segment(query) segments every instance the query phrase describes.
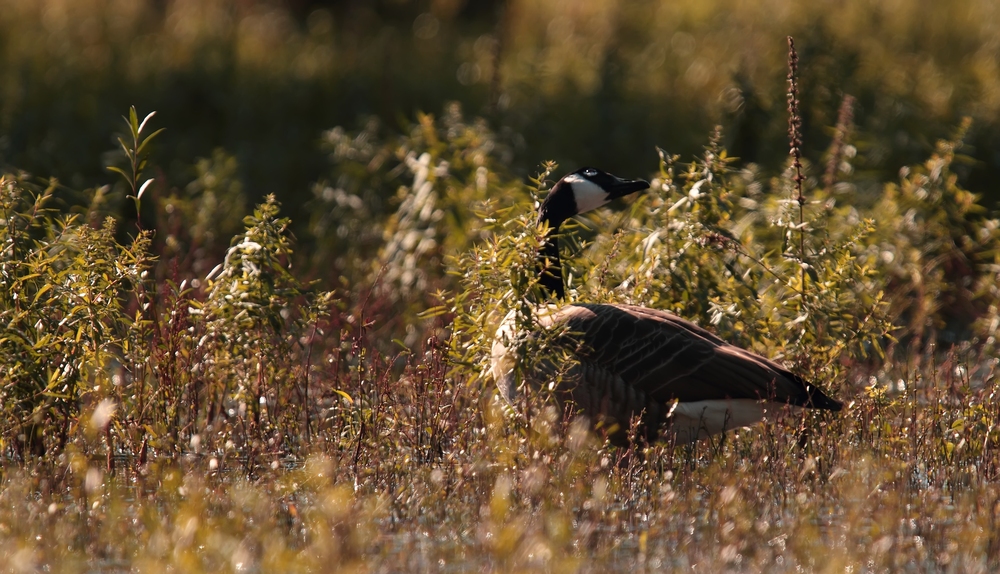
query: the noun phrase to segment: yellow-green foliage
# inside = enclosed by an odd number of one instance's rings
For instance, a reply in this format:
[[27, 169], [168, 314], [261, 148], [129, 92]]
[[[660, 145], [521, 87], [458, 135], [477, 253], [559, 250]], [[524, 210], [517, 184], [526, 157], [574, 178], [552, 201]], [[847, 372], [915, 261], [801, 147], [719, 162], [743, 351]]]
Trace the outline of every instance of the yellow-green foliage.
[[[451, 104], [440, 118], [421, 113], [407, 133], [383, 135], [384, 128], [373, 122], [356, 135], [337, 128], [326, 133], [323, 143], [336, 165], [336, 178], [316, 184], [310, 232], [320, 246], [310, 255], [315, 264], [334, 268], [341, 274], [346, 294], [355, 307], [374, 297], [383, 305], [390, 305], [398, 317], [391, 328], [404, 330], [401, 338], [409, 348], [418, 343], [421, 333], [412, 327], [418, 315], [441, 300], [430, 295], [452, 286], [445, 276], [447, 258], [463, 252], [487, 236], [475, 209], [485, 203], [508, 206], [528, 198], [523, 185], [516, 180], [509, 166], [510, 151], [480, 117], [468, 121], [457, 104]], [[371, 291], [357, 289], [357, 285], [373, 286]]]
[[9, 175], [0, 177], [0, 343], [0, 402], [3, 406], [2, 439], [3, 450], [13, 449], [20, 457], [45, 453], [46, 445], [61, 449], [76, 425], [80, 401], [95, 402], [101, 397], [116, 393], [125, 382], [126, 371], [145, 368], [148, 340], [143, 314], [133, 307], [145, 301], [143, 281], [150, 263], [148, 235], [140, 234], [129, 244], [121, 245], [114, 240], [115, 222], [110, 218], [93, 227], [84, 223], [84, 217], [59, 215], [49, 204], [55, 187], [35, 188]]
[[[234, 238], [223, 262], [209, 273], [205, 281], [203, 302], [191, 300], [187, 315], [188, 328], [200, 338], [189, 335], [180, 340], [191, 355], [190, 373], [180, 373], [174, 384], [189, 386], [187, 392], [206, 393], [217, 412], [196, 413], [202, 405], [194, 403], [195, 411], [186, 423], [196, 429], [222, 415], [215, 437], [205, 437], [209, 448], [218, 441], [245, 447], [259, 440], [302, 442], [308, 440], [308, 388], [309, 374], [293, 361], [309, 353], [310, 338], [324, 334], [317, 322], [328, 314], [333, 293], [312, 291], [291, 273], [291, 241], [287, 234], [288, 218], [278, 218], [279, 208], [274, 198], [270, 197], [244, 220], [246, 231]], [[180, 290], [177, 303], [194, 296], [193, 291]], [[165, 427], [176, 432], [176, 420]], [[167, 367], [173, 361], [166, 355], [163, 366]]]

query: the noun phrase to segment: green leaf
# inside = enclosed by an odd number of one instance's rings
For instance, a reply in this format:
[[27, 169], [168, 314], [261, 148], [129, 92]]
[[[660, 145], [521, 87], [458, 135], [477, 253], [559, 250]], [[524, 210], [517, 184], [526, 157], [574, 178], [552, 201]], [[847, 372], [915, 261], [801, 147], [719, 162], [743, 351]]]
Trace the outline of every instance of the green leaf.
[[40, 350], [48, 345], [51, 338], [51, 334], [46, 334], [36, 341], [32, 347], [33, 350]]
[[145, 138], [140, 144], [136, 151], [136, 155], [142, 154], [146, 147], [152, 139], [164, 131], [167, 128], [160, 128], [155, 131]]
[[354, 404], [354, 399], [346, 392], [342, 390], [338, 389], [334, 389], [334, 392], [342, 397], [350, 404]]
[[133, 133], [138, 134], [139, 123], [137, 113], [135, 106], [130, 106], [128, 122]]
[[118, 138], [118, 142], [119, 142], [126, 155], [130, 158], [134, 155], [132, 150], [125, 142], [122, 138]]
[[422, 312], [418, 313], [418, 318], [423, 319], [428, 319], [436, 317], [443, 315], [448, 312], [448, 307], [444, 305], [440, 305], [438, 306], [432, 307]]

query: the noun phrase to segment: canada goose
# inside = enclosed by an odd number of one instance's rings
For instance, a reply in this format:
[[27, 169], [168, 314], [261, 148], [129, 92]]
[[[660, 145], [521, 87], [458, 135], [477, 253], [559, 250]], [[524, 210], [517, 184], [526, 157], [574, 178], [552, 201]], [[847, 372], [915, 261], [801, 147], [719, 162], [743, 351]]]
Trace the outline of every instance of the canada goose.
[[[840, 411], [842, 404], [771, 360], [728, 343], [699, 326], [664, 311], [630, 305], [577, 303], [561, 306], [554, 303], [537, 308], [538, 322], [542, 328], [565, 325], [561, 340], [579, 360], [562, 378], [555, 394], [560, 401], [572, 400], [576, 408], [594, 422], [604, 421], [614, 444], [627, 444], [630, 420], [640, 415], [639, 436], [649, 440], [666, 439], [681, 444], [759, 422], [768, 413], [806, 408]], [[557, 300], [565, 297], [558, 246], [558, 229], [566, 219], [604, 205], [612, 200], [650, 187], [646, 181], [623, 179], [594, 168], [581, 168], [558, 181], [539, 208], [539, 223], [547, 223], [549, 230], [539, 254], [540, 284]], [[516, 396], [515, 355], [508, 347], [514, 335], [514, 312], [509, 313], [498, 329], [491, 353], [491, 370], [501, 395], [511, 404]], [[551, 365], [526, 378], [535, 387], [556, 370]]]

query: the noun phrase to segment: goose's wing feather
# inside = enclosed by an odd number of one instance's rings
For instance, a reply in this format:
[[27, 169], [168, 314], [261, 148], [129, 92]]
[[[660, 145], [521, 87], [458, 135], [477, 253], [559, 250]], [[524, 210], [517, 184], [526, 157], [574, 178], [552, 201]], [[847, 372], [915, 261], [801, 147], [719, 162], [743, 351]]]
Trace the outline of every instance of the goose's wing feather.
[[738, 399], [767, 399], [796, 405], [838, 409], [840, 405], [803, 380], [772, 361], [729, 344], [700, 327], [666, 312], [636, 306], [579, 304], [565, 307], [552, 317], [553, 321], [566, 322], [581, 344], [579, 352], [581, 362], [590, 363], [618, 374], [625, 384], [643, 392], [649, 399], [660, 402]]

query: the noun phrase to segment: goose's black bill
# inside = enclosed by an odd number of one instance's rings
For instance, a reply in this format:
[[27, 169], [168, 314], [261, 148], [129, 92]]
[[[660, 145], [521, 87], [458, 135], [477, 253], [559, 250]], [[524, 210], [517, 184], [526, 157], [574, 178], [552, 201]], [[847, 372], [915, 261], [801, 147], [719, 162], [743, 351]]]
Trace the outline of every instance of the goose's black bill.
[[646, 181], [641, 179], [633, 180], [624, 179], [610, 174], [606, 174], [610, 179], [610, 181], [604, 182], [598, 182], [609, 194], [609, 200], [623, 197], [632, 193], [648, 189], [651, 185]]

